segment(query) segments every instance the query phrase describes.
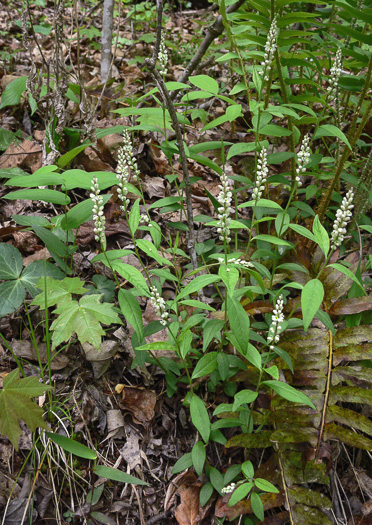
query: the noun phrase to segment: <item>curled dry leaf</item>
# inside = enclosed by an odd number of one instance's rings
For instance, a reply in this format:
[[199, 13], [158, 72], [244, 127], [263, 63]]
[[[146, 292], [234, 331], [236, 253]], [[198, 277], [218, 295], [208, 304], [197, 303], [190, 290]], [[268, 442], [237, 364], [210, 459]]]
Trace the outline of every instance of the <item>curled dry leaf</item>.
[[138, 387], [131, 387], [125, 386], [122, 392], [122, 399], [119, 404], [120, 408], [130, 413], [133, 417], [134, 421], [145, 426], [149, 425], [155, 414], [154, 410], [156, 402], [156, 396], [155, 392]]

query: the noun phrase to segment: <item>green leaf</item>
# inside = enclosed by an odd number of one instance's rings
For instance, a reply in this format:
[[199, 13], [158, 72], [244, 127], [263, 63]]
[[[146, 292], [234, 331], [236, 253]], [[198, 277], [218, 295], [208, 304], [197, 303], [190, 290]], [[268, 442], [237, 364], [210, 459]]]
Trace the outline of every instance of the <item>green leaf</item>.
[[290, 130], [274, 124], [268, 124], [259, 129], [260, 134], [262, 134], [270, 136], [279, 137], [289, 136], [293, 133]]
[[218, 83], [212, 78], [206, 75], [196, 75], [198, 76], [193, 76], [189, 78], [190, 83], [191, 83], [198, 88], [216, 95], [218, 94], [219, 88]]
[[112, 261], [112, 268], [120, 275], [130, 283], [144, 295], [148, 297], [150, 296], [149, 290], [146, 281], [144, 277], [138, 269], [130, 265], [117, 260]]
[[289, 227], [297, 233], [311, 240], [315, 243], [317, 242], [315, 237], [313, 233], [312, 233], [304, 227], [300, 225], [294, 224], [289, 224]]
[[170, 261], [163, 257], [159, 254], [157, 249], [154, 244], [150, 241], [146, 239], [138, 239], [137, 238], [136, 243], [139, 249], [140, 249], [150, 257], [155, 260], [161, 265], [165, 265], [172, 266], [174, 265]]
[[172, 475], [177, 474], [185, 470], [193, 465], [192, 459], [192, 455], [191, 453], [187, 453], [184, 455], [176, 462], [171, 471]]
[[243, 404], [249, 404], [256, 400], [258, 396], [258, 392], [255, 392], [251, 390], [245, 389], [235, 394], [234, 399], [232, 410], [234, 412]]
[[191, 452], [192, 460], [193, 465], [198, 476], [202, 475], [205, 462], [206, 458], [206, 450], [204, 445], [201, 441], [197, 441], [194, 445]]
[[266, 480], [261, 478], [256, 478], [254, 481], [256, 487], [263, 491], [271, 493], [279, 493], [279, 491], [273, 484]]
[[222, 264], [219, 268], [218, 273], [226, 287], [230, 295], [232, 295], [234, 291], [236, 285], [239, 279], [239, 271], [232, 264], [228, 265]]
[[193, 293], [201, 291], [204, 287], [215, 282], [220, 281], [220, 277], [216, 275], [201, 275], [192, 280], [189, 284], [184, 287], [184, 288], [176, 298], [177, 301]]
[[256, 201], [251, 201], [243, 203], [239, 205], [238, 204], [238, 208], [252, 207], [256, 206], [259, 207], [263, 207], [276, 209], [283, 210], [283, 208], [277, 203], [268, 199], [259, 199], [256, 204]]
[[98, 476], [115, 481], [122, 483], [125, 483], [137, 485], [143, 485], [148, 486], [148, 483], [117, 469], [111, 467], [101, 466], [96, 466], [94, 469], [94, 473]]
[[213, 338], [220, 335], [220, 332], [224, 325], [224, 321], [219, 319], [211, 319], [206, 322], [206, 323], [203, 329], [203, 352], [205, 352]]
[[129, 215], [129, 220], [128, 222], [130, 230], [132, 235], [134, 235], [137, 230], [139, 225], [140, 213], [139, 205], [140, 203], [140, 199], [137, 199], [133, 205], [131, 211]]
[[323, 300], [324, 296], [324, 291], [323, 284], [317, 279], [313, 279], [308, 281], [302, 290], [301, 295], [301, 304], [305, 333], [308, 329]]
[[228, 506], [231, 507], [243, 499], [250, 493], [254, 485], [252, 481], [245, 483], [238, 485], [238, 486], [234, 491], [229, 500]]
[[23, 260], [21, 255], [17, 248], [10, 244], [0, 243], [0, 279], [3, 280], [14, 279], [18, 278], [22, 270], [23, 264]]
[[203, 485], [203, 486], [200, 491], [199, 500], [200, 500], [200, 504], [202, 507], [206, 505], [212, 495], [214, 490], [212, 485], [209, 481]]
[[64, 167], [68, 164], [80, 153], [89, 146], [95, 145], [92, 143], [85, 143], [81, 145], [74, 148], [70, 150], [59, 158], [57, 162], [59, 168], [63, 168]]
[[1, 97], [0, 109], [5, 108], [3, 107], [18, 105], [20, 102], [22, 95], [26, 90], [27, 75], [17, 78], [11, 82], [6, 86], [4, 91]]
[[284, 240], [270, 235], [264, 234], [260, 234], [256, 236], [255, 235], [254, 240], [259, 240], [268, 242], [277, 245], [293, 247], [293, 244]]
[[264, 511], [263, 504], [260, 497], [256, 492], [252, 492], [251, 497], [251, 504], [252, 510], [255, 515], [260, 521], [264, 521]]
[[200, 301], [196, 300], [184, 300], [179, 302], [181, 303], [180, 304], [197, 308], [210, 311], [216, 311], [215, 308], [211, 307], [211, 306], [204, 303]]
[[52, 387], [39, 382], [38, 376], [33, 376], [25, 378], [19, 379], [19, 370], [17, 368], [4, 377], [3, 388], [0, 392], [0, 434], [6, 435], [18, 452], [18, 440], [21, 434], [21, 430], [19, 426], [19, 420], [23, 420], [33, 433], [39, 427], [47, 429], [48, 428], [43, 418], [44, 410], [31, 400], [32, 398], [43, 395], [45, 391], [52, 390]]
[[48, 229], [41, 226], [34, 226], [33, 229], [36, 234], [45, 244], [49, 251], [54, 253], [58, 255], [59, 257], [64, 258], [68, 255], [68, 248], [53, 232]]
[[336, 126], [332, 125], [321, 125], [316, 132], [313, 137], [314, 140], [324, 136], [329, 137], [336, 137], [338, 138], [348, 146], [351, 151], [352, 148], [345, 134], [339, 129]]
[[160, 341], [156, 342], [150, 343], [136, 347], [136, 350], [143, 351], [151, 350], [152, 351], [172, 351], [176, 352], [177, 351], [177, 347], [169, 342], [167, 341]]
[[330, 246], [330, 242], [328, 234], [326, 230], [322, 225], [320, 222], [319, 217], [320, 216], [316, 215], [313, 224], [313, 232], [317, 243], [326, 257], [327, 257], [329, 250]]
[[81, 343], [86, 342], [92, 344], [95, 348], [99, 349], [101, 345], [101, 336], [105, 334], [101, 326], [101, 323], [109, 325], [114, 323], [121, 324], [120, 318], [111, 304], [105, 303], [100, 303], [100, 297], [96, 295], [85, 296], [81, 298], [79, 302], [72, 300], [63, 302], [53, 313], [59, 315], [53, 322], [50, 328], [53, 332], [53, 348], [55, 348], [60, 344], [69, 340], [75, 332]]
[[248, 348], [250, 329], [249, 317], [248, 316], [240, 302], [228, 295], [227, 300], [227, 308], [229, 321], [232, 332], [239, 345], [238, 349], [244, 356], [246, 353]]
[[210, 466], [209, 471], [209, 475], [211, 483], [215, 489], [220, 494], [222, 494], [222, 490], [224, 486], [224, 478], [222, 474], [215, 468]]
[[20, 307], [25, 299], [26, 294], [25, 292], [25, 288], [22, 284], [19, 279], [13, 279], [15, 280], [6, 281], [0, 284], [0, 318], [8, 314], [12, 313]]
[[52, 278], [56, 280], [60, 280], [65, 277], [64, 273], [58, 268], [52, 264], [46, 261], [41, 260], [39, 261], [35, 261], [28, 265], [24, 270], [19, 280], [27, 289], [32, 297], [34, 297], [40, 293], [40, 289], [37, 285], [39, 279], [45, 276]]
[[[91, 219], [93, 214], [93, 202], [91, 199], [87, 199], [72, 207], [68, 212], [64, 215], [60, 224], [61, 228], [65, 230], [71, 230], [79, 227], [85, 222]], [[100, 196], [103, 201], [104, 206], [112, 196], [111, 194], [101, 194]]]
[[25, 200], [29, 200], [42, 201], [55, 204], [66, 205], [70, 204], [70, 198], [63, 193], [55, 190], [43, 189], [29, 189], [25, 190], [18, 190], [10, 193], [3, 197], [4, 199], [11, 200], [16, 200], [20, 199]]
[[101, 296], [103, 302], [109, 303], [114, 301], [115, 297], [115, 283], [109, 279], [105, 275], [97, 274], [92, 277], [93, 285], [90, 284], [86, 286], [87, 290], [86, 295], [91, 295], [97, 294]]
[[194, 379], [208, 375], [212, 373], [217, 367], [217, 358], [218, 352], [211, 352], [201, 357], [199, 361], [198, 361], [192, 374], [192, 379]]
[[362, 285], [356, 276], [346, 267], [341, 264], [337, 263], [333, 263], [328, 265], [328, 267], [331, 267], [342, 273], [354, 281], [363, 292], [366, 296], [367, 295]]
[[207, 444], [209, 440], [211, 427], [209, 418], [207, 410], [203, 401], [194, 393], [191, 398], [190, 405], [190, 409], [191, 419], [194, 425], [200, 434], [204, 442]]
[[304, 394], [286, 383], [280, 381], [274, 380], [268, 380], [260, 383], [266, 385], [270, 388], [276, 393], [283, 398], [290, 401], [307, 405], [315, 410], [315, 407], [311, 400]]
[[[253, 151], [260, 150], [262, 146], [264, 143], [262, 142], [258, 143], [252, 142], [248, 142], [250, 143], [239, 143], [232, 145], [228, 152], [227, 156], [227, 160], [236, 155], [240, 155], [244, 153]], [[247, 181], [248, 183], [248, 178]]]
[[137, 299], [133, 295], [129, 290], [121, 289], [118, 295], [118, 299], [121, 311], [127, 321], [132, 327], [138, 336], [139, 339], [142, 340], [144, 336], [143, 330], [142, 311]]
[[62, 449], [79, 457], [87, 459], [94, 460], [98, 457], [95, 451], [80, 443], [72, 439], [62, 435], [49, 432], [44, 433], [55, 443], [61, 447]]
[[[83, 294], [87, 291], [84, 287], [84, 283], [78, 277], [74, 278], [70, 278], [66, 277], [65, 279], [58, 281], [51, 277], [46, 277], [46, 279], [42, 278], [37, 282], [37, 286], [41, 289], [41, 293], [35, 297], [32, 303], [34, 305], [39, 305], [44, 310], [46, 302], [46, 308], [57, 304], [59, 305], [67, 301], [68, 302], [72, 297], [72, 293], [77, 294]], [[47, 290], [46, 299], [45, 298], [45, 289]]]

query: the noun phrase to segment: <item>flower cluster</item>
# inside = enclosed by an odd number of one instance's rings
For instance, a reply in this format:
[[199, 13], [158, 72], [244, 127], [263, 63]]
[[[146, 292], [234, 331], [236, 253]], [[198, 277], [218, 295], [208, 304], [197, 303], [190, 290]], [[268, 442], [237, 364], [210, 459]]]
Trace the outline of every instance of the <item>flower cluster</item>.
[[284, 320], [283, 309], [284, 303], [282, 294], [280, 295], [277, 300], [274, 307], [271, 326], [270, 325], [267, 341], [269, 345], [270, 350], [274, 350], [274, 344], [278, 342], [280, 338], [279, 332], [280, 332], [282, 326], [281, 325]]
[[351, 188], [345, 196], [342, 201], [341, 206], [336, 213], [336, 218], [333, 225], [333, 230], [331, 236], [331, 249], [334, 250], [341, 245], [344, 239], [346, 232], [346, 225], [350, 220], [352, 215], [351, 211], [354, 206], [352, 203], [354, 196], [353, 190]]
[[138, 166], [133, 154], [133, 150], [130, 136], [127, 130], [123, 130], [123, 137], [124, 143], [118, 152], [118, 162], [116, 170], [118, 185], [118, 194], [123, 204], [121, 208], [124, 212], [130, 201], [126, 198], [129, 191], [128, 187], [129, 177], [129, 173], [130, 169], [133, 180], [138, 180], [139, 172]]
[[335, 60], [331, 68], [330, 73], [329, 88], [328, 86], [327, 91], [330, 101], [332, 101], [337, 98], [338, 88], [338, 84], [341, 73], [342, 63], [342, 52], [339, 48], [336, 53]]
[[139, 220], [140, 224], [144, 224], [148, 225], [150, 221], [149, 216], [145, 214], [141, 214], [139, 218]]
[[165, 303], [164, 299], [161, 297], [155, 286], [150, 286], [150, 290], [151, 296], [150, 300], [155, 310], [157, 317], [158, 315], [161, 319], [160, 323], [164, 326], [166, 326], [169, 318], [169, 316], [166, 310]]
[[104, 244], [106, 240], [105, 235], [105, 221], [103, 200], [100, 193], [97, 176], [93, 176], [91, 184], [92, 184], [91, 189], [90, 197], [93, 202], [93, 219], [95, 224], [94, 231], [96, 241]]
[[259, 157], [257, 161], [257, 174], [255, 184], [253, 191], [253, 200], [257, 201], [260, 199], [265, 188], [264, 184], [265, 185], [269, 170], [267, 164], [267, 152], [266, 148], [262, 148], [260, 152]]
[[158, 58], [160, 66], [159, 72], [164, 76], [167, 74], [167, 70], [168, 54], [165, 44], [165, 41], [163, 33], [161, 36], [160, 46], [159, 49]]
[[231, 239], [229, 235], [230, 231], [229, 227], [231, 222], [230, 215], [231, 211], [231, 207], [232, 193], [229, 188], [228, 178], [225, 172], [223, 172], [220, 177], [221, 183], [218, 187], [221, 190], [217, 198], [218, 202], [222, 205], [217, 209], [218, 215], [218, 226], [217, 231], [219, 234], [219, 240], [229, 242]]
[[122, 148], [127, 164], [131, 171], [132, 180], [137, 181], [140, 174], [137, 164], [136, 160], [133, 153], [133, 148], [129, 132], [127, 130], [123, 130], [123, 139], [124, 143]]
[[267, 82], [269, 79], [269, 73], [271, 69], [271, 66], [277, 46], [277, 21], [275, 16], [270, 27], [265, 46], [264, 60], [260, 63], [263, 68], [260, 74], [262, 75]]
[[[245, 268], [254, 268], [254, 266], [251, 262], [243, 260], [244, 259], [229, 258], [231, 259], [227, 259], [227, 263], [230, 264], [234, 264], [238, 266], [242, 266]], [[220, 264], [224, 264], [225, 263], [225, 259], [223, 257], [219, 257], [218, 260], [218, 261]]]
[[300, 175], [306, 171], [306, 166], [309, 162], [311, 151], [309, 146], [310, 138], [309, 134], [306, 134], [303, 139], [300, 150], [298, 153], [298, 166], [296, 169], [296, 181], [299, 187], [302, 185], [301, 178], [300, 180]]
[[234, 491], [236, 486], [236, 484], [234, 483], [230, 483], [232, 484], [225, 486], [227, 487], [222, 488], [221, 492], [224, 494], [230, 493]]

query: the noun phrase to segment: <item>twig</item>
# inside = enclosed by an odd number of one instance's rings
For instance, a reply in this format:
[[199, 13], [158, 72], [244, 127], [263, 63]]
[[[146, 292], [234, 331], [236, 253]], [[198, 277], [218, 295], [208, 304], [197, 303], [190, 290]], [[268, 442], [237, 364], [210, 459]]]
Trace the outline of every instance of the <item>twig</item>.
[[195, 271], [198, 268], [197, 257], [195, 249], [195, 241], [193, 217], [192, 204], [192, 196], [190, 179], [181, 129], [177, 118], [177, 114], [173, 102], [162, 78], [156, 67], [157, 54], [160, 46], [162, 15], [162, 8], [163, 10], [162, 0], [157, 0], [157, 11], [158, 15], [157, 30], [157, 39], [152, 59], [146, 59], [145, 64], [149, 69], [152, 75], [162, 97], [165, 105], [169, 112], [175, 133], [181, 162], [185, 185], [187, 219], [189, 232], [188, 235], [187, 247], [191, 260], [192, 266]]

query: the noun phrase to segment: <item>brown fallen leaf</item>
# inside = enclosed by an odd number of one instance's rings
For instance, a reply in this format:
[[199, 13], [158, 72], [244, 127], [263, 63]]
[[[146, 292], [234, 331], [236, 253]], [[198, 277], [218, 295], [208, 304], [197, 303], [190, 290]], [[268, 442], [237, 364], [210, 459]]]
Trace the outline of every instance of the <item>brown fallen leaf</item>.
[[[17, 357], [33, 361], [39, 361], [40, 358], [41, 363], [48, 363], [48, 358], [46, 346], [44, 343], [38, 343], [38, 357], [34, 347], [29, 340], [15, 340], [11, 343], [11, 347], [14, 353]], [[51, 370], [60, 370], [66, 367], [69, 362], [68, 356], [56, 352], [51, 350], [50, 360], [51, 358]]]
[[130, 413], [133, 417], [134, 421], [146, 427], [151, 421], [155, 415], [156, 395], [154, 391], [146, 390], [145, 388], [124, 386], [122, 393], [122, 400], [118, 403], [121, 409]]
[[24, 169], [30, 169], [32, 173], [33, 173], [42, 166], [42, 149], [40, 144], [35, 141], [25, 140], [17, 145], [12, 143], [3, 154], [0, 159], [0, 168], [5, 169], [17, 167]]
[[192, 472], [188, 472], [177, 489], [177, 492], [181, 498], [181, 502], [175, 510], [175, 517], [179, 525], [197, 525], [199, 521], [198, 519], [199, 509], [199, 496], [201, 487], [201, 483], [196, 483], [196, 476]]
[[346, 299], [338, 301], [331, 307], [330, 311], [330, 315], [347, 315], [354, 314], [369, 310], [372, 310], [372, 297], [364, 297], [358, 297]]

